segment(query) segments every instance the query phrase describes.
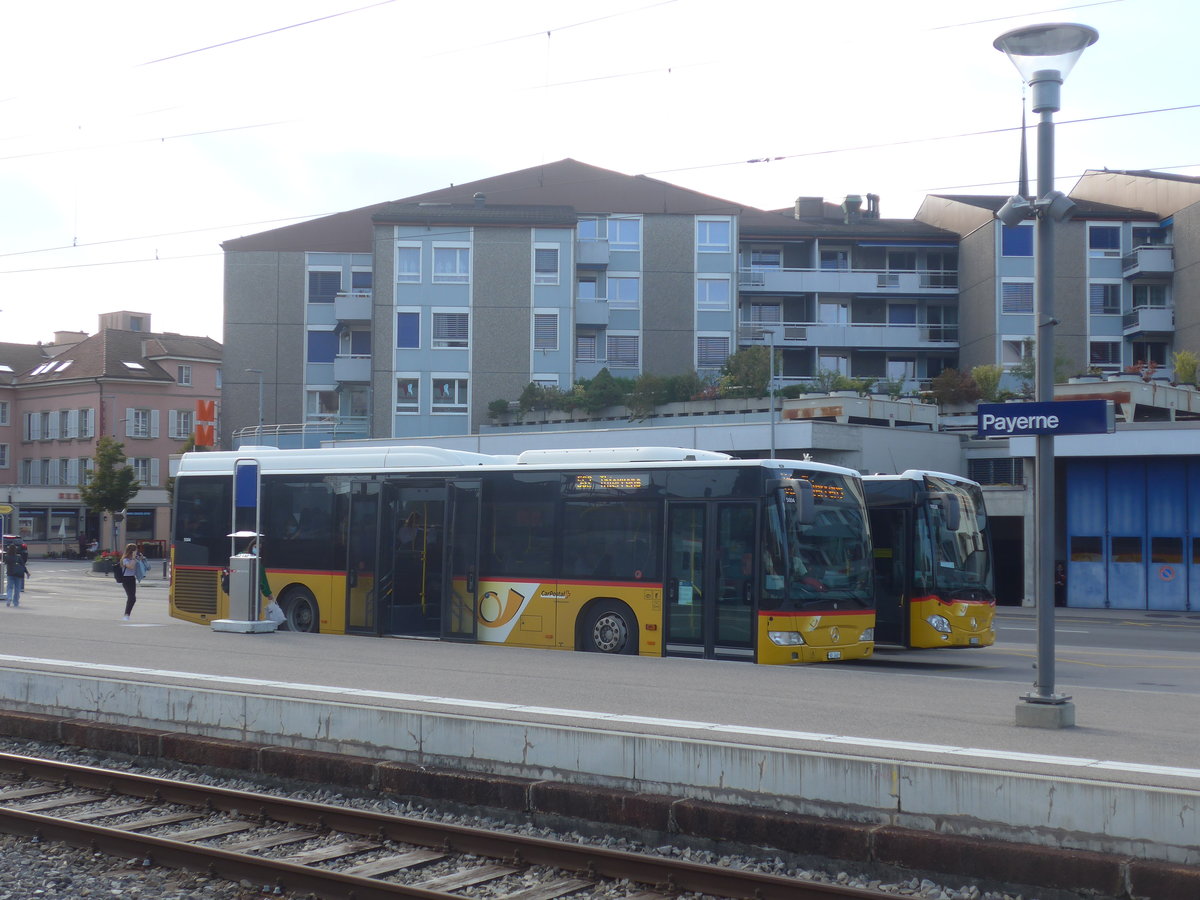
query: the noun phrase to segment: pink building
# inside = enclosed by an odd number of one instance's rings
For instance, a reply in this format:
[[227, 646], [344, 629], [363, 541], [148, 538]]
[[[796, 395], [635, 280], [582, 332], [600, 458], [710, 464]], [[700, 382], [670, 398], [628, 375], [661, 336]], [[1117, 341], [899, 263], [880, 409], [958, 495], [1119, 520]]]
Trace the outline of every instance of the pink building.
[[[216, 401], [220, 394], [221, 344], [209, 338], [150, 332], [150, 315], [128, 312], [102, 314], [99, 333], [56, 332], [53, 344], [0, 344], [0, 513], [6, 533], [19, 535], [36, 558], [48, 552], [78, 551], [85, 541], [96, 537], [102, 549], [142, 540], [153, 553], [167, 537], [170, 528], [169, 461], [193, 434], [198, 401]], [[98, 437], [108, 435], [119, 440], [142, 488], [116, 523], [87, 509], [80, 499], [80, 487], [92, 469]]]

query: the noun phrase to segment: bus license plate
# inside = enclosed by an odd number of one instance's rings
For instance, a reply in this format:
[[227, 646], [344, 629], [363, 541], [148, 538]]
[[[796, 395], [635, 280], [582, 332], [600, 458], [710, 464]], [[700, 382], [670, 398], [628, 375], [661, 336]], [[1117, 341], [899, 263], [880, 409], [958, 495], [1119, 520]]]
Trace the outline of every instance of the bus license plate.
[[976, 637], [971, 637], [969, 640], [969, 645], [976, 646], [980, 644], [980, 638]]
[[840, 659], [842, 655], [840, 651], [834, 650], [836, 651], [829, 651], [827, 657], [827, 658], [831, 660], [836, 659]]

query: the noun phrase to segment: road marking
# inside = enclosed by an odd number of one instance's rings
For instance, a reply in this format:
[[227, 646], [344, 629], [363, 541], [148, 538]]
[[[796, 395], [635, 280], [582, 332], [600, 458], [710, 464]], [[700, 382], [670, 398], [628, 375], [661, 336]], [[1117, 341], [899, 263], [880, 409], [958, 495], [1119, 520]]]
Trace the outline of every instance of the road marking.
[[351, 694], [356, 698], [371, 698], [486, 711], [508, 711], [629, 725], [652, 725], [659, 728], [706, 732], [717, 735], [724, 734], [770, 737], [835, 745], [849, 745], [882, 751], [899, 750], [933, 753], [975, 759], [990, 759], [1013, 762], [1031, 762], [1053, 766], [1084, 768], [1100, 771], [1136, 772], [1200, 780], [1200, 769], [1164, 766], [1078, 757], [1068, 757], [994, 750], [961, 746], [920, 743], [704, 722], [598, 712], [371, 690], [348, 687], [286, 682], [267, 679], [250, 678], [10, 655], [0, 655], [0, 662], [36, 664], [105, 674], [144, 675], [220, 685], [235, 685], [262, 688], [285, 689], [338, 696]]
[[[1054, 629], [1055, 633], [1091, 634], [1091, 631], [1087, 629], [1070, 629], [1055, 627]], [[1016, 626], [1001, 625], [1000, 627], [1006, 630], [1035, 632], [1039, 630], [1035, 628]]]

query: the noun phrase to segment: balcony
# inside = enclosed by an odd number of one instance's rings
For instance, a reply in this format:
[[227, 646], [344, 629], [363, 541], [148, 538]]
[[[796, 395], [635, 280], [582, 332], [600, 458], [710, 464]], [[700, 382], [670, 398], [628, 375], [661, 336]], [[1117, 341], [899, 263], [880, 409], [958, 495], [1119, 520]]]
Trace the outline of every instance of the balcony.
[[371, 375], [371, 355], [339, 355], [335, 357], [333, 367], [335, 382], [369, 382]]
[[1173, 247], [1168, 245], [1148, 245], [1135, 248], [1133, 252], [1122, 259], [1122, 271], [1124, 279], [1153, 278], [1161, 278], [1173, 275], [1174, 268], [1173, 259]]
[[958, 279], [956, 271], [930, 270], [897, 272], [871, 269], [851, 269], [847, 270], [744, 268], [739, 271], [739, 287], [742, 292], [761, 292], [765, 294], [806, 293], [893, 294], [925, 294], [943, 296], [957, 292]]
[[605, 268], [609, 265], [610, 257], [609, 241], [605, 240], [577, 240], [576, 245], [576, 266], [584, 268]]
[[743, 323], [739, 325], [738, 339], [740, 344], [769, 344], [763, 329], [775, 330], [775, 347], [817, 346], [824, 348], [838, 348], [896, 350], [954, 350], [958, 344], [958, 325], [918, 324], [914, 325], [884, 324], [863, 325], [812, 323]]
[[575, 319], [577, 325], [598, 326], [607, 326], [609, 322], [609, 307], [606, 300], [588, 299], [577, 299], [575, 306]]
[[244, 446], [271, 446], [283, 449], [318, 449], [325, 441], [361, 439], [369, 437], [369, 419], [365, 416], [338, 416], [334, 415], [315, 419], [304, 423], [252, 426], [235, 430], [233, 434], [234, 449]]
[[370, 322], [372, 317], [372, 293], [368, 291], [357, 291], [353, 292], [340, 292], [335, 296], [334, 309], [336, 319], [343, 322]]
[[1174, 318], [1173, 307], [1156, 307], [1139, 307], [1123, 315], [1123, 333], [1125, 337], [1149, 333], [1169, 334], [1174, 332]]

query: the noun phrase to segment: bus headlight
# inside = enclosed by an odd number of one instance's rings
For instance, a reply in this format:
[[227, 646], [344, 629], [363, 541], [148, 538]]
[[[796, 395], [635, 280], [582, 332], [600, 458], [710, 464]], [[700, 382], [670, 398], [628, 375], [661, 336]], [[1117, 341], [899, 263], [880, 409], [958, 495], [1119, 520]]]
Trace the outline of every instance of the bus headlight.
[[865, 642], [874, 642], [874, 627], [864, 629], [859, 640]]
[[768, 636], [772, 643], [780, 646], [799, 645], [804, 645], [805, 641], [800, 633], [792, 631], [769, 631]]
[[951, 633], [951, 627], [947, 618], [941, 615], [930, 615], [926, 620], [929, 625], [936, 631], [946, 634]]

